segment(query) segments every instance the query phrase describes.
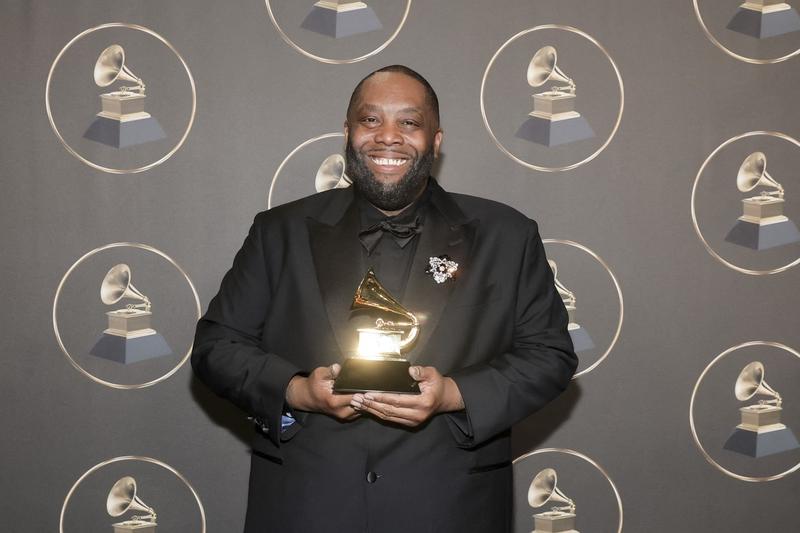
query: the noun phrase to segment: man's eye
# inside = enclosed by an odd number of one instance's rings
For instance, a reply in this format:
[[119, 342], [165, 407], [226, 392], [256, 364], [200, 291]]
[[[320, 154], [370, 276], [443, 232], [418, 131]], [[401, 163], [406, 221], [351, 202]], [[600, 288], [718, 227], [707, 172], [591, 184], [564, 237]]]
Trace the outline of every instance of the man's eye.
[[411, 120], [403, 120], [405, 121], [401, 121], [401, 123], [403, 126], [412, 127], [417, 127], [418, 125], [419, 124], [415, 121]]
[[377, 119], [374, 117], [366, 117], [361, 120], [364, 123], [369, 124], [373, 124], [377, 122]]

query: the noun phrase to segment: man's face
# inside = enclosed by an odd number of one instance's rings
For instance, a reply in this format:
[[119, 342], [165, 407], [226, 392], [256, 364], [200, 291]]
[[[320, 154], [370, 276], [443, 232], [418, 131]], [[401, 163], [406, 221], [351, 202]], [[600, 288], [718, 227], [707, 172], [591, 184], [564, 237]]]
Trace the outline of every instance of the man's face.
[[427, 102], [425, 88], [416, 80], [402, 73], [384, 72], [370, 77], [362, 86], [359, 98], [345, 123], [347, 174], [362, 194], [372, 203], [381, 209], [388, 211], [399, 210], [410, 204], [422, 190], [430, 173], [433, 162], [438, 155], [442, 136], [434, 115]]

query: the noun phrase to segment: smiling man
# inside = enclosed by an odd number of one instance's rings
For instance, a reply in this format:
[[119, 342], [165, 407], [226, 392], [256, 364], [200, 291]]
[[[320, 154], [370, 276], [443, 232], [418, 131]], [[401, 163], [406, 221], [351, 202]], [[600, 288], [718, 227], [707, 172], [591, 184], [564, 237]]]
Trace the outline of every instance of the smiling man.
[[[197, 327], [192, 363], [198, 378], [256, 420], [245, 532], [260, 532], [428, 532], [510, 532], [512, 503], [510, 426], [547, 404], [567, 386], [578, 363], [567, 331], [568, 315], [555, 289], [536, 223], [508, 206], [474, 197], [445, 192], [429, 174], [442, 144], [438, 99], [426, 80], [407, 67], [395, 65], [371, 73], [354, 89], [346, 117], [346, 171], [353, 187], [327, 191], [258, 214], [218, 292]], [[356, 328], [370, 325], [377, 317], [349, 312], [355, 288], [370, 267], [390, 293], [421, 320], [421, 334], [406, 356], [421, 394], [337, 394], [332, 391], [343, 360], [356, 352]], [[456, 272], [434, 276], [429, 267], [437, 258], [457, 262]]]

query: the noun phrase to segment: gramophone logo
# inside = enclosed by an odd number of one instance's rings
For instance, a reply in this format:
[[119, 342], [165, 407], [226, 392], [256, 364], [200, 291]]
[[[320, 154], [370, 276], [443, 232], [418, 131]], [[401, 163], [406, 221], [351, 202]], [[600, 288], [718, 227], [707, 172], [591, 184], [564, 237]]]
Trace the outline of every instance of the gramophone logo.
[[317, 171], [315, 179], [315, 188], [317, 192], [321, 192], [333, 189], [349, 187], [352, 183], [350, 179], [345, 173], [345, 162], [344, 157], [340, 154], [332, 154], [325, 159]]
[[762, 250], [793, 243], [800, 241], [800, 232], [794, 223], [783, 215], [784, 200], [784, 188], [766, 172], [767, 159], [763, 152], [753, 152], [742, 162], [737, 177], [737, 186], [740, 192], [749, 192], [760, 186], [775, 189], [770, 191], [762, 190], [758, 196], [742, 199], [743, 213], [725, 238], [726, 241], [756, 250]]
[[565, 83], [565, 86], [551, 86], [548, 90], [533, 95], [533, 111], [529, 113], [529, 117], [517, 131], [517, 137], [549, 147], [573, 142], [594, 137], [594, 133], [587, 121], [575, 109], [577, 95], [575, 82], [557, 66], [557, 49], [548, 45], [541, 48], [535, 53], [528, 66], [527, 73], [528, 84], [534, 88], [542, 87], [549, 83]]
[[594, 344], [588, 332], [575, 321], [576, 309], [576, 295], [564, 285], [557, 277], [558, 268], [555, 260], [549, 259], [548, 262], [553, 273], [555, 286], [568, 312], [569, 318], [568, 330], [576, 352], [585, 351], [594, 348]]
[[528, 504], [534, 508], [539, 508], [548, 503], [565, 503], [565, 506], [555, 506], [549, 511], [533, 515], [535, 527], [533, 533], [580, 533], [575, 529], [576, 511], [576, 503], [557, 488], [557, 474], [555, 469], [547, 468], [540, 471], [534, 478], [529, 487], [528, 494]]
[[765, 382], [765, 367], [760, 361], [753, 361], [745, 366], [738, 377], [735, 386], [735, 396], [739, 401], [746, 402], [758, 396], [768, 396], [769, 400], [759, 399], [757, 403], [740, 408], [741, 421], [724, 445], [725, 449], [753, 457], [758, 458], [800, 448], [797, 438], [788, 427], [781, 423], [782, 397]]
[[730, 30], [760, 39], [776, 36], [800, 30], [800, 16], [792, 6], [780, 0], [748, 0], [742, 3], [726, 27]]
[[372, 8], [363, 2], [342, 0], [320, 0], [314, 4], [311, 11], [304, 20], [301, 27], [317, 33], [338, 39], [358, 34], [370, 32], [382, 29], [382, 25]]
[[165, 138], [165, 134], [157, 120], [145, 111], [145, 82], [134, 74], [126, 64], [126, 58], [124, 48], [117, 44], [113, 44], [102, 51], [94, 66], [94, 81], [100, 87], [108, 87], [119, 81], [133, 82], [134, 86], [121, 86], [116, 90], [100, 95], [101, 110], [83, 136], [87, 139], [117, 148], [124, 148]]
[[157, 527], [155, 510], [143, 502], [137, 494], [137, 482], [132, 476], [125, 476], [117, 481], [113, 486], [108, 495], [106, 505], [108, 514], [116, 519], [131, 511], [146, 513], [142, 515], [133, 515], [130, 520], [112, 524], [113, 533], [125, 533], [133, 531], [140, 533], [155, 533]]
[[141, 302], [137, 304], [128, 304], [122, 308], [107, 312], [108, 327], [90, 351], [92, 355], [124, 364], [130, 364], [158, 357], [171, 355], [172, 351], [163, 336], [151, 328], [152, 307], [150, 299], [133, 286], [131, 282], [131, 270], [129, 266], [121, 263], [116, 265], [109, 270], [102, 283], [100, 291], [102, 302], [107, 305], [114, 305], [127, 298]]

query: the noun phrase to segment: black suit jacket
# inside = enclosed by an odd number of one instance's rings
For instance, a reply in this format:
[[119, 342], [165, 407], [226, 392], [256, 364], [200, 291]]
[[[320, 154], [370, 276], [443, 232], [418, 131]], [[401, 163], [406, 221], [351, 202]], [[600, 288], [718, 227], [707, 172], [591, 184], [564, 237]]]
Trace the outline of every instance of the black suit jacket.
[[[495, 533], [511, 530], [510, 426], [543, 406], [565, 389], [578, 365], [567, 329], [568, 315], [557, 293], [535, 222], [501, 203], [445, 192], [432, 178], [430, 202], [402, 304], [421, 319], [421, 336], [407, 356], [414, 364], [431, 365], [455, 380], [466, 404], [465, 412], [436, 415], [419, 428], [407, 429], [364, 416], [352, 422], [341, 422], [320, 413], [297, 413], [298, 421], [282, 434], [279, 430], [286, 386], [293, 375], [341, 361], [355, 349], [349, 310], [354, 292], [362, 275], [358, 209], [351, 189], [335, 189], [259, 213], [197, 329], [191, 365], [202, 382], [271, 428], [254, 436], [246, 532], [478, 532]], [[459, 263], [456, 278], [438, 285], [426, 271], [430, 257], [445, 254]]]

